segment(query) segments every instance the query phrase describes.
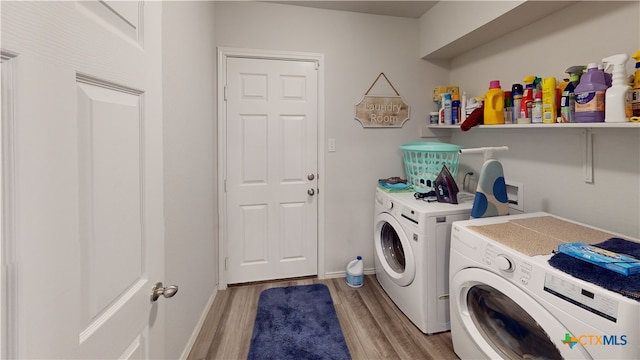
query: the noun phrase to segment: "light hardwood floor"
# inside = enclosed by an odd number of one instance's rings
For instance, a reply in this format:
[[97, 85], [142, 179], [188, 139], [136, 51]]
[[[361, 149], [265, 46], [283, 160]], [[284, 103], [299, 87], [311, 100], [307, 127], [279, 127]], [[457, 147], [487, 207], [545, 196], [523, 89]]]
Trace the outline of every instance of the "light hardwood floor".
[[187, 360], [214, 359], [246, 359], [248, 352], [260, 293], [267, 288], [318, 283], [323, 283], [329, 288], [346, 341], [353, 359], [459, 359], [453, 351], [450, 331], [427, 336], [413, 325], [392, 302], [378, 283], [374, 275], [366, 275], [362, 288], [354, 289], [348, 286], [343, 278], [320, 280], [316, 278], [309, 278], [236, 286], [218, 292], [211, 309], [189, 355]]

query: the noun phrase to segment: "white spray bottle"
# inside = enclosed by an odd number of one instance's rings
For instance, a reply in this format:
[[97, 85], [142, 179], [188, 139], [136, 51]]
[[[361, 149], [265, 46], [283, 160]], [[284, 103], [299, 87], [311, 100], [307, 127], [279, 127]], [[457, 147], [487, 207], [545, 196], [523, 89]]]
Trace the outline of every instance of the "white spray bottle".
[[627, 83], [625, 65], [629, 58], [627, 54], [622, 53], [602, 59], [609, 66], [613, 66], [612, 77], [612, 86], [606, 90], [605, 99], [605, 122], [628, 122], [632, 116], [631, 99], [631, 88]]

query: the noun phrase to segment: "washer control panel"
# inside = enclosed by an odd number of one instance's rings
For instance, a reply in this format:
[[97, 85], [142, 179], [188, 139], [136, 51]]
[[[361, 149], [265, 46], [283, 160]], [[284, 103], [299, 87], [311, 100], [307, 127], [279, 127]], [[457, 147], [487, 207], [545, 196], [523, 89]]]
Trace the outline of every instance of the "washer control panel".
[[573, 304], [613, 322], [617, 322], [619, 302], [603, 293], [590, 291], [571, 281], [547, 273], [545, 276], [544, 287], [545, 291]]
[[510, 255], [506, 254], [491, 244], [487, 244], [484, 254], [482, 258], [482, 262], [491, 267], [498, 270], [506, 276], [510, 277], [523, 285], [528, 285], [531, 275], [533, 267], [530, 263], [521, 260], [516, 262]]

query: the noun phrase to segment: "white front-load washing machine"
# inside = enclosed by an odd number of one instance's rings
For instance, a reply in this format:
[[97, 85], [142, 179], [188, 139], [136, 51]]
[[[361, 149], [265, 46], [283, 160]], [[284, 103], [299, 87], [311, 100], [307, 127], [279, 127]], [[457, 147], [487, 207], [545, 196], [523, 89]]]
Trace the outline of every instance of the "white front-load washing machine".
[[468, 220], [453, 223], [450, 258], [451, 331], [455, 353], [462, 359], [640, 359], [640, 302], [575, 277], [550, 265], [549, 260], [553, 256], [551, 248], [557, 248], [558, 244], [593, 238], [599, 242], [616, 235], [595, 228], [545, 213], [533, 213]]
[[381, 286], [401, 311], [424, 333], [429, 334], [450, 330], [448, 278], [449, 248], [451, 222], [469, 219], [474, 196], [467, 193], [458, 193], [459, 204], [442, 203], [415, 198], [413, 193], [388, 193], [377, 188], [375, 196], [374, 241], [374, 252], [376, 277]]

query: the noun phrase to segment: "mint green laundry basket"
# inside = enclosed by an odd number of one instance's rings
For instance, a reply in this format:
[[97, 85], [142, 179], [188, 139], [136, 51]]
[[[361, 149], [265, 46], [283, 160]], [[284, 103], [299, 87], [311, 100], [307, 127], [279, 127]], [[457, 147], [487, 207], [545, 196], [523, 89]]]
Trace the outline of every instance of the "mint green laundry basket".
[[421, 193], [427, 193], [433, 189], [434, 182], [441, 171], [443, 165], [446, 165], [454, 179], [457, 175], [460, 154], [459, 151], [464, 147], [448, 143], [426, 142], [414, 142], [404, 144], [400, 146], [403, 154], [403, 159], [408, 182], [412, 185], [415, 191]]

